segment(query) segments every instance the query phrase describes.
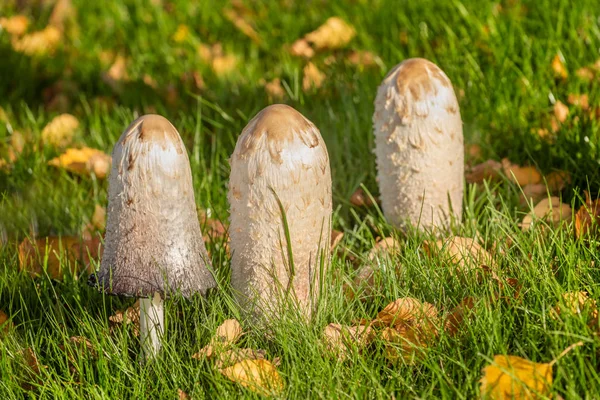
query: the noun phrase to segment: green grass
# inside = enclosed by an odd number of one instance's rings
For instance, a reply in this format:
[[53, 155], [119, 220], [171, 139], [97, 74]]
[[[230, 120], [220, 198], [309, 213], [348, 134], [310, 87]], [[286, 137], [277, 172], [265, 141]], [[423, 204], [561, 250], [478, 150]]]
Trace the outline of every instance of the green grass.
[[[600, 298], [597, 243], [575, 239], [571, 227], [522, 233], [518, 225], [527, 209], [519, 204], [519, 188], [507, 181], [478, 187], [466, 185], [463, 224], [454, 228], [457, 235], [480, 238], [485, 247], [506, 246], [504, 253], [496, 256], [501, 279], [514, 278], [521, 286], [519, 296], [487, 275], [456, 277], [442, 258], [423, 255], [423, 234], [402, 235], [387, 224], [377, 209], [352, 207], [349, 197], [361, 184], [377, 196], [371, 116], [376, 88], [389, 69], [407, 57], [425, 57], [437, 63], [451, 79], [459, 96], [467, 144], [480, 144], [484, 159], [508, 157], [515, 163], [536, 165], [543, 173], [564, 169], [572, 173], [573, 183], [561, 193], [564, 200], [579, 208], [583, 189], [599, 193], [600, 124], [575, 107], [553, 143], [539, 139], [534, 130], [548, 126], [554, 98], [565, 102], [569, 93], [588, 94], [591, 106], [600, 106], [600, 79], [587, 84], [574, 72], [600, 58], [600, 8], [595, 0], [566, 1], [556, 0], [484, 2], [473, 1], [245, 1], [249, 19], [263, 39], [259, 46], [241, 33], [222, 15], [222, 1], [163, 1], [163, 6], [144, 0], [96, 2], [72, 0], [77, 16], [53, 57], [37, 59], [12, 51], [8, 34], [0, 31], [0, 104], [11, 122], [0, 124], [0, 156], [5, 157], [13, 129], [32, 138], [10, 171], [0, 171], [0, 306], [15, 326], [0, 342], [0, 394], [2, 398], [177, 398], [178, 387], [195, 399], [251, 397], [255, 395], [223, 377], [209, 362], [192, 359], [224, 319], [238, 316], [228, 292], [229, 259], [219, 243], [208, 243], [223, 290], [211, 292], [207, 299], [167, 301], [167, 332], [161, 357], [154, 363], [139, 365], [139, 340], [126, 328], [111, 333], [107, 317], [131, 304], [132, 300], [103, 296], [87, 286], [85, 277], [67, 276], [61, 281], [32, 277], [19, 271], [17, 244], [28, 235], [78, 235], [97, 204], [106, 205], [107, 181], [78, 177], [46, 166], [57, 150], [38, 146], [41, 128], [61, 110], [76, 115], [82, 125], [75, 142], [109, 152], [123, 130], [139, 114], [156, 111], [170, 119], [180, 132], [190, 153], [197, 205], [224, 222], [229, 217], [226, 196], [230, 156], [239, 133], [251, 117], [270, 102], [260, 81], [280, 77], [287, 92], [283, 101], [299, 110], [319, 128], [329, 150], [333, 178], [334, 228], [344, 231], [345, 254], [334, 255], [327, 287], [313, 325], [298, 325], [291, 317], [272, 327], [270, 335], [248, 325], [241, 346], [265, 349], [269, 358], [281, 357], [280, 372], [286, 385], [282, 398], [442, 398], [472, 398], [478, 396], [481, 370], [497, 354], [515, 354], [536, 362], [548, 362], [575, 341], [585, 343], [555, 365], [553, 392], [567, 398], [600, 398], [600, 327], [589, 328], [583, 316], [568, 316], [558, 321], [550, 318], [550, 310], [565, 292], [586, 290], [594, 300]], [[388, 365], [379, 341], [369, 350], [342, 363], [326, 356], [321, 330], [330, 322], [349, 324], [356, 318], [372, 318], [391, 300], [409, 295], [448, 311], [467, 295], [477, 298], [474, 316], [457, 337], [442, 334], [415, 365]], [[322, 88], [302, 92], [303, 60], [290, 56], [286, 47], [336, 14], [354, 25], [358, 33], [348, 48], [371, 51], [381, 58], [385, 67], [356, 68], [345, 61], [349, 49], [319, 53], [312, 61], [328, 76]], [[392, 234], [403, 243], [399, 254], [379, 260], [378, 285], [366, 301], [346, 299], [342, 289], [357, 273], [346, 256], [351, 253], [362, 266], [376, 238]], [[227, 78], [218, 77], [196, 54], [198, 43], [218, 43], [241, 60], [236, 71]], [[0, 3], [0, 16], [22, 13], [30, 17], [31, 31], [45, 28], [52, 9], [35, 1], [8, 1]], [[130, 80], [117, 93], [100, 78], [109, 66], [99, 61], [102, 50], [126, 55]], [[24, 365], [19, 351], [30, 346], [44, 366], [35, 380]], [[99, 353], [97, 359], [78, 351], [67, 339], [72, 336], [87, 336]], [[569, 79], [555, 79], [550, 63], [557, 53], [563, 54]], [[60, 107], [48, 110], [48, 88], [59, 88], [66, 99]], [[207, 87], [199, 91], [181, 78], [187, 72], [199, 71]], [[190, 27], [190, 37], [180, 44], [171, 39], [180, 23]], [[76, 366], [72, 368], [62, 344], [75, 352]], [[142, 82], [147, 73], [159, 84], [155, 90]], [[511, 300], [492, 300], [497, 291]], [[515, 244], [509, 248], [502, 243], [509, 235]], [[325, 62], [333, 53], [335, 62]]]

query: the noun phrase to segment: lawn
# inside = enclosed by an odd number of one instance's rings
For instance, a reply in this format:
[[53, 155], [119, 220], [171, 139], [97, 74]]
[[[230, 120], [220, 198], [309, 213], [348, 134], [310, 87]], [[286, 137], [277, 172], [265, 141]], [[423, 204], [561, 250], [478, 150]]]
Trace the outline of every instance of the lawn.
[[[213, 359], [194, 357], [226, 319], [239, 318], [245, 331], [237, 347], [259, 349], [276, 365], [284, 387], [273, 395], [282, 398], [476, 398], [481, 396], [480, 379], [496, 355], [512, 355], [537, 363], [549, 363], [573, 343], [578, 346], [552, 364], [550, 393], [563, 398], [600, 398], [600, 326], [594, 299], [600, 298], [600, 262], [595, 221], [584, 234], [575, 217], [588, 195], [594, 201], [600, 192], [600, 10], [596, 0], [460, 1], [307, 0], [235, 1], [135, 0], [111, 1], [55, 0], [5, 0], [0, 3], [0, 271], [0, 317], [6, 320], [0, 331], [0, 398], [249, 398], [261, 395], [225, 377]], [[333, 228], [344, 235], [334, 250], [319, 309], [310, 324], [299, 324], [291, 312], [265, 330], [244, 321], [232, 301], [227, 243], [229, 159], [244, 125], [264, 107], [277, 102], [293, 106], [318, 127], [328, 148], [333, 182]], [[97, 244], [103, 229], [102, 209], [107, 205], [107, 179], [86, 160], [69, 168], [48, 165], [68, 148], [90, 147], [108, 155], [124, 130], [139, 115], [158, 112], [174, 123], [187, 147], [202, 227], [219, 286], [204, 298], [166, 300], [167, 333], [158, 359], [143, 364], [135, 323], [119, 323], [116, 317], [136, 300], [103, 295], [87, 285], [87, 272], [98, 268]], [[410, 57], [424, 57], [436, 63], [453, 82], [464, 124], [466, 170], [490, 159], [505, 165], [486, 181], [467, 174], [462, 218], [443, 239], [415, 231], [401, 232], [387, 223], [378, 205], [372, 116], [377, 88], [391, 67]], [[342, 347], [343, 360], [330, 350], [322, 332], [331, 322], [349, 326], [372, 319], [391, 301], [408, 297], [432, 304], [438, 311], [432, 322], [436, 334], [414, 347], [390, 342], [379, 332], [368, 346], [356, 340]], [[340, 17], [355, 33], [307, 54], [298, 55], [296, 41], [323, 25], [331, 17]], [[520, 224], [535, 204], [552, 194], [571, 207], [564, 221], [541, 220], [526, 230]], [[448, 239], [454, 237], [473, 238], [483, 249], [469, 258], [461, 273], [447, 255]], [[67, 112], [77, 121], [63, 139], [48, 140], [48, 123]], [[43, 243], [54, 237], [53, 250], [41, 259], [22, 257], [28, 238]], [[515, 177], [525, 168], [544, 177], [569, 175], [560, 186]], [[464, 320], [450, 330], [446, 319], [460, 303], [467, 304]], [[372, 252], [377, 242], [390, 237], [396, 240], [393, 250]], [[375, 271], [371, 280], [358, 285], [356, 277], [369, 268]], [[362, 188], [375, 203], [356, 201], [356, 190]], [[577, 292], [587, 292], [589, 299], [570, 301]], [[443, 249], [436, 252], [435, 240], [441, 240]]]

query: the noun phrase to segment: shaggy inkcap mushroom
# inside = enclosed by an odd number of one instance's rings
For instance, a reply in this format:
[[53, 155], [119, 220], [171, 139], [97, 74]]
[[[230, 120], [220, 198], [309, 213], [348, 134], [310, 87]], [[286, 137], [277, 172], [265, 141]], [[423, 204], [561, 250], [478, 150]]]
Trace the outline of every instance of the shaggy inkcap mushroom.
[[415, 58], [406, 60], [398, 65], [388, 74], [379, 88], [375, 102], [374, 127], [378, 176], [383, 211], [388, 221], [400, 228], [412, 225], [424, 230], [446, 229], [453, 215], [460, 222], [462, 210], [464, 163], [463, 132], [458, 103], [450, 80], [436, 65], [424, 59]]
[[[232, 270], [231, 283], [241, 307], [251, 316], [257, 318], [275, 316], [291, 301], [298, 305], [303, 316], [310, 317], [318, 295], [321, 279], [328, 265], [332, 207], [330, 166], [326, 147], [317, 128], [297, 111], [287, 105], [272, 105], [259, 112], [247, 125], [238, 139], [232, 158], [228, 198], [230, 205], [230, 230], [232, 257], [231, 266]], [[289, 243], [285, 234], [289, 232]]]
[[[209, 269], [209, 261], [200, 230], [193, 190], [190, 165], [185, 147], [177, 131], [167, 119], [157, 115], [145, 115], [134, 121], [122, 134], [113, 151], [113, 159], [109, 182], [108, 215], [104, 250], [99, 271], [96, 276], [96, 285], [102, 291], [112, 294], [142, 297], [141, 306], [142, 315], [152, 309], [157, 315], [158, 321], [142, 319], [142, 338], [145, 330], [144, 324], [158, 324], [158, 333], [162, 333], [162, 304], [161, 297], [178, 292], [187, 297], [197, 292], [205, 294], [208, 289], [214, 287], [216, 283]], [[158, 352], [156, 347], [151, 353]]]

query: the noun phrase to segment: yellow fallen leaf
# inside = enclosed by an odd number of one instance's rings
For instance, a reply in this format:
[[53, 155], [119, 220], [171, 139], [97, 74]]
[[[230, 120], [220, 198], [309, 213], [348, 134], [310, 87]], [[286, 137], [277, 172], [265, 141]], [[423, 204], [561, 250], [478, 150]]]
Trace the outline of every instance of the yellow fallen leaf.
[[317, 50], [342, 48], [352, 40], [356, 34], [354, 27], [338, 17], [331, 17], [322, 25], [316, 30], [305, 35], [305, 39], [309, 42], [312, 43]]
[[532, 166], [520, 166], [512, 163], [506, 157], [502, 161], [502, 166], [504, 174], [513, 182], [514, 182], [521, 186], [524, 186], [528, 184], [536, 184], [541, 182], [542, 176], [536, 168]]
[[236, 348], [224, 351], [223, 351], [216, 355], [214, 363], [216, 367], [220, 369], [229, 367], [240, 362], [244, 360], [251, 360], [266, 359], [266, 352], [263, 350], [256, 350], [249, 348]]
[[53, 159], [48, 162], [49, 165], [54, 167], [63, 168], [72, 173], [84, 175], [91, 175], [92, 172], [98, 179], [104, 179], [108, 174], [111, 164], [111, 157], [100, 150], [84, 147], [80, 149], [70, 148], [58, 157]]
[[45, 29], [25, 35], [20, 38], [14, 37], [11, 43], [14, 50], [18, 52], [23, 53], [29, 56], [41, 56], [53, 53], [59, 44], [62, 36], [60, 30], [53, 26], [47, 26]]
[[445, 260], [454, 264], [458, 267], [458, 271], [464, 272], [468, 270], [481, 267], [483, 265], [490, 267], [495, 266], [492, 256], [480, 245], [472, 238], [459, 237], [455, 236], [444, 240], [438, 240], [436, 243], [424, 242], [424, 246], [427, 253], [431, 254], [436, 251], [441, 252]]
[[255, 42], [255, 43], [260, 44], [262, 40], [256, 31], [249, 22], [245, 20], [242, 16], [232, 9], [225, 9], [223, 13], [226, 19], [233, 23], [236, 28]]
[[243, 330], [239, 322], [235, 319], [227, 319], [217, 329], [214, 336], [210, 340], [209, 344], [193, 355], [192, 358], [200, 359], [204, 357], [210, 358], [218, 352], [226, 350], [231, 345], [236, 343], [243, 334]]
[[551, 315], [554, 319], [564, 313], [567, 313], [575, 315], [584, 315], [590, 318], [587, 324], [591, 327], [596, 326], [598, 318], [597, 302], [589, 297], [587, 292], [583, 291], [577, 292], [567, 292], [562, 295], [562, 304], [560, 303], [555, 306]]
[[568, 116], [569, 112], [569, 108], [565, 104], [558, 100], [557, 100], [553, 108], [554, 114], [556, 118], [559, 123], [564, 123], [566, 120]]
[[373, 53], [369, 51], [353, 51], [346, 57], [349, 63], [359, 67], [371, 67], [379, 65], [382, 65], [382, 60], [377, 56]]
[[187, 40], [190, 34], [190, 31], [188, 26], [184, 24], [179, 24], [176, 31], [172, 37], [173, 41], [177, 43], [181, 43]]
[[26, 32], [29, 25], [29, 20], [26, 16], [22, 15], [16, 15], [8, 18], [4, 17], [0, 18], [0, 27], [11, 35], [20, 36]]
[[589, 98], [588, 94], [569, 94], [567, 100], [568, 103], [584, 110], [588, 110], [589, 108]]
[[534, 226], [537, 219], [543, 219], [555, 227], [559, 226], [563, 222], [567, 223], [571, 221], [572, 217], [572, 211], [569, 205], [562, 203], [558, 197], [551, 197], [550, 199], [546, 198], [541, 200], [533, 209], [533, 210], [524, 217], [521, 224], [522, 231], [525, 231]]
[[80, 124], [77, 118], [70, 114], [62, 114], [52, 119], [43, 129], [41, 135], [44, 143], [58, 147], [65, 147], [71, 144], [73, 138]]
[[342, 324], [331, 323], [324, 329], [323, 334], [328, 350], [337, 357], [340, 361], [345, 360], [350, 353], [352, 348], [356, 348], [359, 350], [370, 344], [374, 336], [374, 331], [369, 325], [348, 326], [340, 325]]
[[535, 363], [517, 356], [500, 355], [496, 355], [492, 364], [483, 368], [483, 376], [480, 381], [481, 384], [480, 388], [481, 394], [487, 398], [498, 400], [505, 399], [530, 399], [543, 398], [551, 394], [551, 387], [553, 379], [552, 370], [552, 365], [549, 363]]
[[425, 355], [425, 350], [431, 342], [432, 335], [416, 327], [402, 324], [394, 327], [386, 327], [380, 333], [379, 337], [383, 343], [385, 358], [391, 363], [396, 363], [401, 359], [409, 365], [413, 364]]
[[410, 297], [406, 297], [397, 299], [386, 306], [383, 310], [378, 313], [377, 317], [373, 320], [372, 325], [376, 327], [389, 326], [401, 324], [411, 324], [416, 326], [420, 326], [437, 318], [438, 313], [436, 307], [430, 303], [422, 302], [417, 299]]
[[312, 89], [317, 89], [321, 87], [323, 82], [325, 79], [325, 74], [318, 69], [311, 61], [303, 68], [303, 90], [306, 92]]
[[597, 235], [600, 224], [600, 198], [592, 201], [589, 193], [585, 191], [586, 200], [584, 205], [582, 205], [575, 215], [575, 232], [577, 238], [581, 238], [587, 235]]
[[213, 59], [212, 64], [212, 68], [217, 76], [222, 77], [229, 75], [235, 70], [238, 64], [238, 58], [232, 54], [224, 55], [217, 56]]
[[294, 56], [303, 57], [309, 59], [313, 57], [315, 53], [314, 49], [310, 45], [306, 39], [297, 39], [291, 46], [289, 52]]
[[561, 54], [556, 54], [553, 59], [551, 64], [555, 77], [561, 78], [562, 79], [566, 79], [568, 76], [568, 72], [565, 66], [564, 65], [564, 60]]
[[280, 394], [284, 388], [284, 383], [273, 364], [267, 360], [261, 359], [255, 360], [244, 360], [234, 365], [220, 370], [223, 375], [232, 381], [237, 383], [255, 392], [266, 396], [276, 394]]
[[267, 82], [265, 85], [265, 90], [267, 93], [270, 99], [273, 99], [280, 100], [284, 98], [286, 93], [284, 88], [283, 87], [279, 78], [276, 78], [271, 81]]

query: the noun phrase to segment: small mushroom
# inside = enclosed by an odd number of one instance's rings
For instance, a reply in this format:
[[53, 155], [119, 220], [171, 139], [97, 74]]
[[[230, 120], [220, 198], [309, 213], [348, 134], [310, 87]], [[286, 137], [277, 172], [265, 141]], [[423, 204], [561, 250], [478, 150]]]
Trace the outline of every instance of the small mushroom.
[[187, 298], [197, 292], [204, 295], [208, 289], [217, 285], [209, 269], [210, 265], [200, 228], [193, 191], [191, 170], [186, 149], [177, 131], [166, 118], [156, 115], [145, 115], [135, 120], [123, 133], [113, 150], [109, 185], [106, 234], [101, 266], [95, 277], [97, 289], [109, 294], [140, 297], [140, 332], [144, 354], [147, 359], [156, 356], [160, 348], [160, 338], [164, 331], [163, 298], [177, 291]]
[[458, 103], [451, 82], [441, 69], [427, 59], [413, 58], [404, 61], [390, 71], [379, 88], [375, 102], [375, 111], [373, 119], [378, 176], [383, 212], [390, 223], [402, 229], [412, 224], [422, 230], [447, 229], [453, 215], [460, 222], [462, 211], [464, 164], [463, 129]]
[[267, 107], [257, 114], [242, 131], [230, 160], [231, 168], [228, 198], [230, 205], [230, 232], [232, 256], [231, 266], [232, 270], [231, 281], [237, 300], [247, 315], [257, 320], [273, 318], [288, 305], [285, 301], [292, 300], [306, 320], [310, 318], [319, 293], [320, 283], [328, 266], [330, 248], [332, 203], [331, 180], [328, 152], [318, 129], [309, 120], [289, 106], [277, 104]]

